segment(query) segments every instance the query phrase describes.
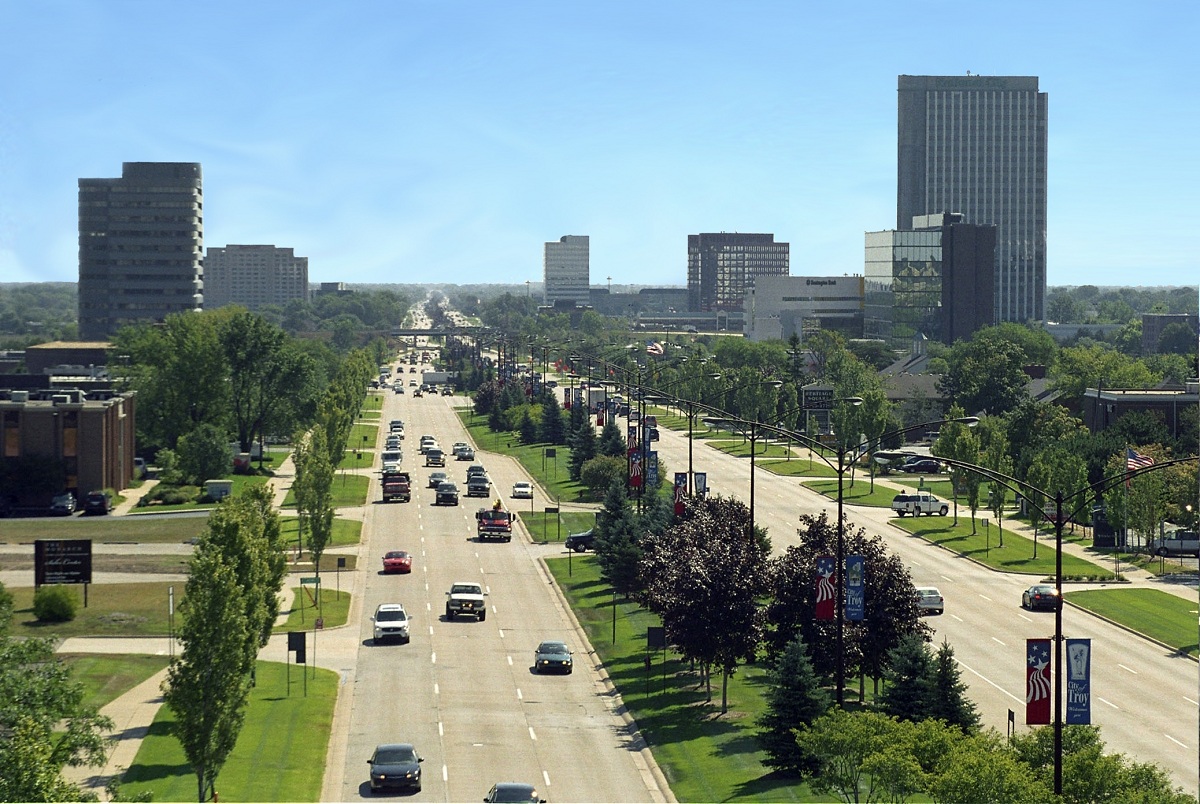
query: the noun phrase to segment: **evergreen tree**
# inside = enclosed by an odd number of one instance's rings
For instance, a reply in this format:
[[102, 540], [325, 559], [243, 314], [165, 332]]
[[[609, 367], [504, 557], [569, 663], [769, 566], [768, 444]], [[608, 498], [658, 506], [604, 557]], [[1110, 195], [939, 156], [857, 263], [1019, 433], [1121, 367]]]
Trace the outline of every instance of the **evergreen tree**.
[[949, 724], [959, 727], [963, 732], [970, 733], [977, 731], [980, 721], [975, 705], [967, 696], [967, 685], [961, 680], [960, 669], [954, 657], [953, 648], [944, 641], [933, 658], [933, 663], [929, 670], [929, 681], [928, 685], [930, 696], [927, 709], [927, 717], [943, 720]]
[[900, 644], [889, 653], [890, 665], [886, 673], [887, 684], [879, 700], [883, 713], [902, 720], [919, 721], [927, 718], [932, 695], [931, 681], [934, 671], [934, 661], [928, 646], [920, 636], [910, 635], [901, 639]]
[[563, 413], [552, 393], [543, 396], [542, 407], [542, 414], [540, 418], [540, 440], [548, 444], [557, 445], [566, 443], [566, 431], [563, 419]]
[[532, 444], [537, 443], [539, 434], [539, 429], [537, 424], [532, 417], [527, 407], [523, 411], [522, 417], [519, 426], [519, 432], [522, 443], [527, 444]]
[[598, 448], [598, 454], [616, 457], [625, 457], [627, 450], [627, 442], [615, 420], [615, 417], [609, 417], [606, 422], [600, 434], [600, 442]]
[[582, 467], [585, 462], [597, 455], [598, 441], [594, 427], [585, 410], [581, 421], [577, 421], [576, 412], [584, 409], [578, 405], [572, 409], [572, 421], [568, 443], [570, 448], [569, 469], [571, 479], [579, 482]]
[[759, 743], [768, 756], [763, 763], [777, 771], [803, 776], [815, 773], [820, 767], [816, 757], [800, 747], [793, 730], [808, 725], [829, 710], [832, 700], [814, 672], [801, 637], [796, 637], [787, 646], [770, 674], [766, 698], [766, 710], [757, 723], [763, 729], [758, 735]]
[[597, 514], [594, 547], [602, 578], [618, 592], [628, 595], [641, 589], [637, 567], [641, 557], [637, 516], [631, 509], [628, 495], [624, 483], [613, 483], [605, 496], [603, 509]]

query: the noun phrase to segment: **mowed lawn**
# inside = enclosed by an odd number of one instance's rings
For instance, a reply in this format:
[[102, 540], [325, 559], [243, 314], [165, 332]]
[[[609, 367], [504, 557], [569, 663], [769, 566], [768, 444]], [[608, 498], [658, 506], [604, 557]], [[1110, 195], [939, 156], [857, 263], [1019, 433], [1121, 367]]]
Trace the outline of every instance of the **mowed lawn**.
[[[328, 670], [309, 671], [306, 696], [301, 666], [290, 666], [290, 694], [288, 688], [288, 664], [259, 661], [257, 667], [257, 683], [250, 696], [244, 727], [230, 756], [216, 780], [216, 790], [221, 800], [259, 802], [310, 802], [319, 801], [338, 685], [338, 674]], [[176, 738], [170, 732], [175, 717], [168, 707], [161, 707], [132, 764], [122, 780], [121, 793], [130, 798], [147, 791], [155, 801], [197, 801], [197, 781]]]
[[70, 667], [73, 678], [83, 686], [85, 695], [84, 704], [101, 708], [160, 671], [167, 666], [169, 659], [166, 655], [74, 654], [57, 654], [56, 658]]
[[1131, 588], [1127, 589], [1105, 589], [1064, 592], [1064, 599], [1072, 604], [1119, 623], [1188, 655], [1197, 655], [1197, 601], [1154, 589]]

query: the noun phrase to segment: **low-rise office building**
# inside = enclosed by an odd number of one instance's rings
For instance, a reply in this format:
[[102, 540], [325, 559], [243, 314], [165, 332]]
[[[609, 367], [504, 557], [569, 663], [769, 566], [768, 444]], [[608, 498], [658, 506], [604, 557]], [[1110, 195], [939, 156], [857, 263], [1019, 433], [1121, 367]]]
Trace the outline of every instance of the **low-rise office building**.
[[746, 323], [745, 336], [754, 341], [778, 339], [787, 340], [793, 333], [803, 338], [820, 330], [835, 330], [848, 339], [863, 338], [864, 281], [862, 276], [801, 277], [797, 276], [762, 276], [757, 278], [755, 286], [747, 290], [745, 302]]

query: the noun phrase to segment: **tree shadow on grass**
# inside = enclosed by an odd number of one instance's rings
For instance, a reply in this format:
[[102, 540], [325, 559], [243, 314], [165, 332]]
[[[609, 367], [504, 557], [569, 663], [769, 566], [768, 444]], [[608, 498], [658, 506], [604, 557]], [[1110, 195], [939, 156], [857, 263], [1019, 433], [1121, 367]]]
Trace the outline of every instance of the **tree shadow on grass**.
[[[126, 783], [141, 782], [151, 782], [163, 779], [189, 775], [193, 772], [191, 766], [186, 762], [174, 765], [164, 764], [134, 764], [126, 772], [122, 780]], [[144, 737], [166, 737], [172, 735], [172, 725], [169, 721], [156, 720], [147, 729]]]
[[776, 771], [772, 771], [754, 779], [747, 780], [734, 787], [733, 799], [776, 801], [793, 801], [812, 800], [812, 794], [803, 781], [797, 777]]

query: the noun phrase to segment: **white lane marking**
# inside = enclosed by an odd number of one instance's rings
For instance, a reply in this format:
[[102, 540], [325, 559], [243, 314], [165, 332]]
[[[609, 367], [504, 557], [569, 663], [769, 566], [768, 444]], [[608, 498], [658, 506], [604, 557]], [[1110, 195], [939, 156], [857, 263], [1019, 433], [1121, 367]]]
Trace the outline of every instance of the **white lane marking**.
[[992, 640], [1006, 647], [1006, 643], [992, 636]]
[[1103, 703], [1111, 707], [1111, 708], [1119, 710], [1118, 706], [1103, 698], [1099, 696], [1096, 696], [1097, 700], [1099, 700]]
[[529, 727], [529, 733], [532, 740], [536, 741], [537, 737], [532, 727]]
[[993, 600], [985, 595], [980, 594], [979, 597], [990, 602]]
[[448, 770], [446, 765], [442, 765], [442, 772], [443, 782], [448, 782]]
[[551, 784], [549, 775], [547, 771], [543, 770], [543, 776], [545, 784], [548, 788]]
[[431, 655], [431, 662], [432, 664], [436, 664], [436, 652], [432, 652]]
[[505, 634], [503, 629], [498, 629], [500, 638], [503, 639], [505, 638]]
[[[486, 593], [490, 595], [490, 586], [485, 585], [485, 593]], [[481, 574], [483, 571], [481, 567], [481, 569]]]
[[1167, 734], [1164, 734], [1165, 737], [1175, 743], [1181, 747], [1188, 747], [1183, 743], [1178, 740]]
[[1118, 663], [1118, 667], [1119, 667], [1131, 673], [1132, 674], [1137, 675], [1138, 673], [1137, 671], [1123, 664]]
[[1181, 696], [1187, 701], [1191, 704], [1196, 706], [1200, 706], [1200, 703], [1186, 696]]
[[1019, 617], [1027, 622], [1032, 622], [1032, 619], [1022, 614], [1018, 613]]
[[431, 611], [431, 605], [428, 601], [427, 604], [427, 611]]
[[428, 629], [430, 635], [432, 636], [433, 634], [433, 630], [432, 626], [429, 626]]
[[510, 654], [507, 658], [508, 663], [511, 667], [513, 664], [513, 660], [511, 655]]
[[951, 617], [957, 621], [960, 622], [964, 622], [962, 618], [957, 617], [957, 616], [952, 614]]
[[955, 581], [950, 577], [943, 574], [939, 576], [941, 577], [948, 582], [949, 582], [953, 583]]
[[518, 689], [517, 687], [516, 692], [518, 700], [523, 700], [523, 696], [521, 691], [519, 687]]
[[439, 696], [440, 692], [440, 687], [438, 682], [434, 682], [434, 694]]
[[985, 676], [963, 662], [956, 659], [958, 664], [972, 673], [985, 682], [992, 686], [999, 691], [1021, 704], [1025, 703], [1024, 699], [1014, 695]]
[[439, 737], [444, 736], [444, 726], [443, 722], [439, 720], [438, 725]]

